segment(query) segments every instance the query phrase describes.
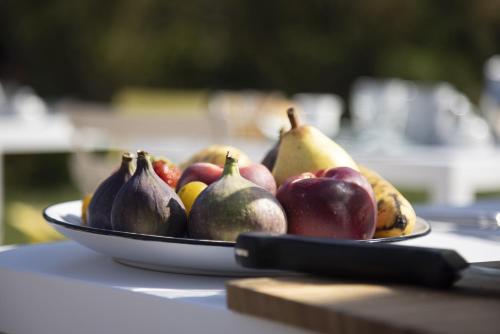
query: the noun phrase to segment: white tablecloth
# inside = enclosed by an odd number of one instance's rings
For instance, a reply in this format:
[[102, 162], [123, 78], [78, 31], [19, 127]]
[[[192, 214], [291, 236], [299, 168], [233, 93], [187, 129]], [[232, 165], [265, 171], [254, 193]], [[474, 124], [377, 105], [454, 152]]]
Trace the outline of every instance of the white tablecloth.
[[[10, 248], [0, 248], [0, 323], [0, 332], [15, 333], [226, 333], [306, 333], [302, 330], [239, 314], [226, 309], [224, 283], [229, 278], [173, 274], [150, 271], [123, 266], [104, 256], [87, 249], [71, 241]], [[499, 231], [457, 228], [452, 225], [434, 224], [434, 231], [427, 236], [403, 242], [404, 244], [457, 249], [469, 262], [500, 260], [500, 235]]]

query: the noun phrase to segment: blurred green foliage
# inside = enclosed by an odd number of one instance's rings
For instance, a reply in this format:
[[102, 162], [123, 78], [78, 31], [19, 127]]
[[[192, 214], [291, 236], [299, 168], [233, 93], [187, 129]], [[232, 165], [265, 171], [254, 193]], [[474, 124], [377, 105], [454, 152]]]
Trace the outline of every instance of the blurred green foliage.
[[4, 166], [5, 196], [3, 216], [0, 220], [4, 225], [4, 235], [3, 244], [29, 243], [52, 240], [53, 234], [47, 230], [51, 229], [42, 216], [42, 210], [49, 205], [59, 202], [78, 199], [82, 196], [70, 174], [69, 168], [70, 154], [53, 153], [49, 154], [10, 154], [5, 156]]
[[450, 81], [475, 100], [479, 96], [483, 63], [492, 54], [500, 52], [500, 2], [485, 0], [404, 1], [400, 0], [354, 1], [304, 1], [288, 0], [266, 1], [193, 0], [187, 1], [136, 0], [110, 1], [89, 0], [83, 1], [48, 0], [44, 1], [2, 0], [0, 4], [0, 77], [12, 79], [34, 86], [37, 91], [46, 97], [68, 95], [83, 98], [107, 100], [118, 90], [126, 86], [136, 86], [188, 88], [236, 88], [281, 89], [289, 93], [304, 91], [332, 91], [347, 97], [351, 83], [359, 76], [394, 76], [409, 79]]
[[65, 186], [71, 183], [71, 177], [68, 166], [69, 166], [70, 153], [54, 153], [50, 154], [14, 154], [6, 156], [5, 167], [5, 180], [6, 194], [10, 190], [14, 191], [19, 188], [35, 190], [39, 189], [54, 188]]

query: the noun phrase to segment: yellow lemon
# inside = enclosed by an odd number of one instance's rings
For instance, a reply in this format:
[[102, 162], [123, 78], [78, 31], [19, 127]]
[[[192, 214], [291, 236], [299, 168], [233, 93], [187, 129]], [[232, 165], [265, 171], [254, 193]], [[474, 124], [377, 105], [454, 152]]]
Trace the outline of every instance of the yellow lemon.
[[87, 225], [87, 211], [88, 207], [93, 195], [94, 194], [90, 193], [83, 198], [82, 203], [81, 215], [82, 225]]
[[193, 204], [199, 195], [207, 186], [205, 183], [198, 181], [193, 181], [186, 184], [179, 190], [178, 194], [182, 201], [184, 205], [186, 210], [186, 214], [189, 214]]

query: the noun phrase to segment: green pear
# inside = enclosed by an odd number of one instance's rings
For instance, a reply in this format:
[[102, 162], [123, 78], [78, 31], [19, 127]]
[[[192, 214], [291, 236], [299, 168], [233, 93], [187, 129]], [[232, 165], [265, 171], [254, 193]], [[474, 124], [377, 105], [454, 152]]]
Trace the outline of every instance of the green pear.
[[315, 127], [307, 125], [300, 125], [298, 118], [292, 107], [287, 112], [291, 125], [291, 129], [282, 136], [275, 164], [272, 173], [278, 186], [282, 184], [289, 177], [298, 175], [305, 172], [315, 172], [324, 169], [339, 167], [349, 167], [359, 172], [359, 169], [355, 162], [345, 150]]

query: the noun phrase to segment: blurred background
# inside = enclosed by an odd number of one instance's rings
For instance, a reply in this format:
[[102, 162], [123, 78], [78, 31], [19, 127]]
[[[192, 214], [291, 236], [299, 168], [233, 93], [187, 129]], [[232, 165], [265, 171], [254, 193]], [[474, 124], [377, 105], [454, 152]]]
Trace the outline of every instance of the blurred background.
[[[497, 146], [500, 129], [500, 55], [500, 2], [487, 0], [469, 1], [409, 1], [389, 0], [367, 1], [164, 1], [154, 0], [132, 1], [48, 1], [2, 0], [0, 4], [0, 210], [3, 243], [38, 242], [60, 238], [42, 221], [41, 210], [50, 203], [80, 198], [93, 190], [99, 180], [108, 175], [118, 162], [118, 152], [143, 148], [179, 163], [211, 142], [236, 145], [258, 162], [278, 136], [279, 129], [286, 124], [285, 109], [294, 105], [304, 119], [344, 145], [360, 161], [375, 168], [399, 185], [413, 202], [463, 206], [475, 200], [467, 191], [472, 187], [479, 197], [498, 196], [500, 187], [493, 171], [500, 170], [500, 159]], [[410, 180], [402, 171], [419, 167], [423, 176], [433, 174], [430, 165], [445, 171], [469, 171], [489, 178], [457, 185], [459, 179], [451, 179], [440, 189]], [[484, 167], [484, 174], [470, 168], [471, 161]]]

